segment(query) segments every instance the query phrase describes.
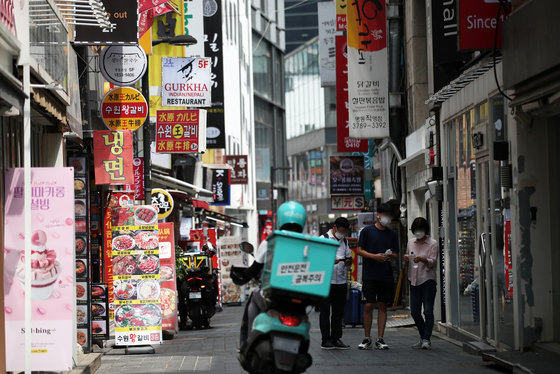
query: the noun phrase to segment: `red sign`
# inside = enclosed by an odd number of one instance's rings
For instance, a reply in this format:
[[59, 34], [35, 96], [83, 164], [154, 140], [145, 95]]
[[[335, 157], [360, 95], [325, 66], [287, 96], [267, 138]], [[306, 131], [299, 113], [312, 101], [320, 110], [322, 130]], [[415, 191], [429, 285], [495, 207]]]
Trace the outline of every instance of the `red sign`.
[[248, 162], [247, 164], [248, 156], [246, 155], [226, 155], [225, 160], [227, 164], [233, 167], [231, 174], [231, 181], [230, 179], [231, 184], [248, 184]]
[[505, 281], [507, 289], [506, 298], [511, 300], [513, 297], [513, 275], [512, 264], [511, 241], [511, 221], [507, 220], [504, 227], [504, 261]]
[[101, 105], [102, 118], [108, 128], [115, 131], [120, 130], [135, 130], [142, 126], [147, 116], [148, 110], [148, 104], [140, 91], [130, 87], [120, 87], [110, 90], [105, 96]]
[[347, 1], [345, 0], [336, 0], [336, 30], [339, 31], [346, 31], [347, 27]]
[[127, 191], [134, 192], [134, 200], [142, 200], [145, 198], [144, 177], [144, 158], [133, 158], [133, 168], [134, 184], [129, 184], [125, 185], [124, 190]]
[[105, 184], [116, 185], [130, 184], [134, 183], [132, 159], [133, 159], [133, 137], [131, 131], [94, 131], [93, 141], [94, 145], [95, 181], [97, 185]]
[[261, 241], [262, 241], [266, 240], [268, 236], [272, 234], [273, 230], [273, 225], [272, 221], [268, 220], [267, 220], [264, 225], [262, 229], [261, 236]]
[[501, 37], [502, 23], [507, 17], [509, 10], [509, 3], [506, 9], [501, 9], [499, 21], [497, 18], [500, 2], [499, 0], [464, 0], [459, 2], [459, 50], [468, 50], [493, 49], [495, 37], [496, 28], [500, 22], [496, 44], [496, 48], [501, 48]]
[[160, 294], [162, 314], [162, 330], [173, 330], [178, 333], [177, 307], [178, 303], [176, 284], [175, 251], [174, 228], [173, 222], [166, 222], [158, 224], [159, 234], [159, 251], [160, 271], [161, 289]]
[[367, 139], [355, 139], [349, 137], [349, 130], [348, 126], [349, 122], [348, 101], [348, 79], [347, 56], [347, 40], [346, 36], [336, 36], [335, 42], [336, 52], [336, 77], [337, 123], [337, 152], [368, 152], [368, 143]]
[[169, 2], [169, 0], [139, 0], [139, 7], [138, 11], [139, 13], [159, 6], [165, 3]]
[[15, 25], [14, 23], [13, 4], [13, 0], [2, 0], [0, 3], [0, 22], [6, 26], [9, 31], [14, 32]]
[[331, 210], [362, 210], [365, 206], [365, 199], [363, 195], [335, 195], [331, 197]]
[[193, 152], [197, 153], [205, 151], [206, 147], [205, 141], [206, 137], [206, 110], [157, 110], [156, 137], [156, 153], [188, 153]]

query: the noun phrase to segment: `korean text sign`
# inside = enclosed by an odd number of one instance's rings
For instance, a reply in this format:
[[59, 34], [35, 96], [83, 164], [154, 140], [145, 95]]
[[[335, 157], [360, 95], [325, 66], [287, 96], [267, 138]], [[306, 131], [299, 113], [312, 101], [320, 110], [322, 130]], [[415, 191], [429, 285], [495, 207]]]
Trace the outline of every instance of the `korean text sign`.
[[[32, 324], [32, 371], [62, 371], [71, 370], [73, 366], [72, 358], [75, 304], [74, 219], [74, 175], [73, 168], [31, 168], [31, 203], [32, 261], [31, 280]], [[6, 370], [11, 371], [24, 371], [24, 329], [24, 284], [26, 275], [24, 269], [24, 169], [7, 169], [5, 176], [4, 277], [4, 301], [6, 348]]]
[[95, 179], [96, 185], [105, 184], [118, 185], [134, 183], [133, 168], [132, 162], [133, 158], [133, 139], [131, 131], [94, 131], [94, 140]]
[[321, 86], [335, 86], [336, 82], [335, 44], [336, 24], [336, 14], [335, 3], [331, 1], [327, 2], [321, 2], [317, 4], [318, 10], [319, 34], [319, 65], [321, 81]]
[[157, 110], [156, 135], [156, 153], [197, 153], [206, 151], [206, 110]]
[[331, 194], [364, 194], [364, 156], [330, 156], [330, 190]]
[[223, 205], [225, 206], [230, 205], [230, 169], [213, 169], [212, 182], [212, 187], [214, 195], [214, 200], [213, 205]]
[[143, 200], [145, 197], [144, 171], [144, 158], [133, 158], [133, 170], [134, 184], [130, 185], [130, 184], [125, 186], [125, 191], [130, 191], [134, 192], [134, 200]]
[[212, 72], [210, 59], [206, 58], [180, 57], [162, 57], [161, 65], [162, 67], [162, 106], [201, 107], [210, 107], [211, 103], [212, 81], [211, 76]]
[[174, 222], [158, 223], [159, 235], [160, 276], [161, 288], [160, 292], [162, 315], [162, 330], [178, 330], [177, 309], [177, 298], [176, 279], [175, 256]]
[[248, 184], [248, 155], [226, 155], [225, 158], [226, 163], [234, 169], [231, 172], [231, 184]]
[[143, 125], [148, 113], [148, 104], [142, 94], [136, 89], [129, 87], [119, 87], [111, 90], [104, 96], [101, 106], [101, 112], [103, 121], [110, 130], [136, 130]]
[[349, 136], [356, 138], [384, 138], [389, 136], [388, 105], [388, 71], [385, 2], [380, 0], [349, 0], [347, 9], [348, 71], [349, 119]]
[[161, 329], [162, 323], [162, 315], [160, 294], [159, 255], [159, 235], [157, 219], [157, 209], [150, 205], [113, 208], [111, 213], [112, 235], [112, 247], [114, 302], [115, 341], [117, 345], [134, 345], [159, 344], [162, 339]]
[[364, 139], [360, 139], [350, 138], [349, 133], [348, 89], [347, 37], [340, 35], [335, 36], [336, 50], [336, 97], [337, 119], [337, 152], [367, 152], [368, 148], [368, 141]]

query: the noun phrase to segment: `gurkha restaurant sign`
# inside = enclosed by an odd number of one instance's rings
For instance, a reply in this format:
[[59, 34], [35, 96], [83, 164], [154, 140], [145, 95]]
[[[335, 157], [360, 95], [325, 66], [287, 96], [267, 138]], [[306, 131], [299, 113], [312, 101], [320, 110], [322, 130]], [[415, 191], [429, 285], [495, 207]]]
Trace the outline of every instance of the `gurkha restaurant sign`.
[[214, 196], [214, 200], [213, 205], [217, 205], [226, 206], [230, 205], [230, 169], [213, 169], [212, 184], [212, 188]]
[[133, 167], [132, 161], [133, 159], [133, 137], [131, 131], [94, 131], [93, 141], [94, 145], [95, 181], [97, 185], [106, 184], [113, 185], [134, 184]]
[[198, 153], [206, 151], [206, 110], [157, 110], [156, 135], [156, 153]]

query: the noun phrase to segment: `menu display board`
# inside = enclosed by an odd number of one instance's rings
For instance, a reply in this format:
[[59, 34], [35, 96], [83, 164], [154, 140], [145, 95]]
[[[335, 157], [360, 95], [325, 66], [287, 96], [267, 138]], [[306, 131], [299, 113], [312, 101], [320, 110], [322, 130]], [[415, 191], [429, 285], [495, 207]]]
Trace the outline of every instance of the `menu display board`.
[[159, 249], [159, 235], [157, 219], [157, 208], [150, 205], [113, 208], [111, 214], [112, 238], [112, 257], [113, 271], [115, 339], [117, 345], [141, 345], [162, 343], [162, 321], [160, 276]]
[[74, 166], [74, 209], [76, 220], [83, 222], [86, 230], [76, 230], [75, 237], [75, 258], [76, 280], [76, 305], [77, 341], [81, 346], [85, 353], [89, 352], [91, 348], [90, 324], [91, 316], [89, 304], [91, 304], [90, 297], [91, 270], [90, 241], [91, 235], [88, 235], [87, 231], [89, 216], [89, 191], [88, 160], [84, 154], [80, 153], [71, 155], [68, 159], [70, 165]]
[[160, 270], [159, 270], [161, 286], [160, 296], [161, 300], [162, 318], [162, 330], [172, 330], [178, 332], [177, 308], [178, 304], [176, 282], [175, 254], [174, 225], [173, 221], [164, 223], [159, 223], [159, 244]]
[[108, 296], [107, 283], [93, 283], [91, 286], [91, 334], [92, 340], [109, 340], [109, 319]]
[[222, 301], [224, 304], [233, 303], [239, 303], [242, 301], [240, 296], [242, 293], [241, 288], [233, 283], [230, 277], [231, 265], [243, 265], [243, 256], [240, 247], [241, 241], [241, 237], [235, 236], [231, 236], [229, 237], [223, 237], [219, 239], [219, 248], [220, 270], [222, 282]]

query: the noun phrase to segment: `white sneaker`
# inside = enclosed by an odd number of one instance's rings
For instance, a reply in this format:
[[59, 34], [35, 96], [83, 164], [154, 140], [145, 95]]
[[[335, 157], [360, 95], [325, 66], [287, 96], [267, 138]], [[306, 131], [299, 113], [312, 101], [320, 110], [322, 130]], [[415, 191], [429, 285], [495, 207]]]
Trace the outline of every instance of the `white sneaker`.
[[421, 348], [427, 350], [431, 349], [431, 341], [426, 339], [423, 339], [422, 341]]
[[363, 350], [367, 350], [372, 348], [372, 342], [371, 338], [365, 338], [362, 342], [362, 343], [358, 345], [358, 349]]
[[389, 346], [384, 342], [383, 338], [378, 338], [375, 343], [376, 348], [380, 350], [385, 350], [389, 349]]

